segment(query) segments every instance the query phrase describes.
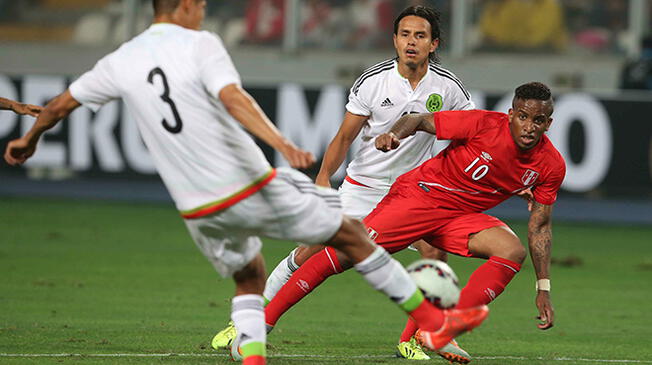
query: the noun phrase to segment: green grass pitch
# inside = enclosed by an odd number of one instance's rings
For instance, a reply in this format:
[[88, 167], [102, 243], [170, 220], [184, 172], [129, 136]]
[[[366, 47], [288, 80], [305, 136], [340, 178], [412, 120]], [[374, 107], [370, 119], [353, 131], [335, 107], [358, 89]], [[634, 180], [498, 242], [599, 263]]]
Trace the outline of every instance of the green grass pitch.
[[[233, 283], [220, 279], [192, 242], [172, 205], [132, 204], [110, 202], [0, 198], [0, 364], [231, 364], [226, 353], [210, 350], [209, 340], [228, 320]], [[553, 300], [556, 310], [556, 327], [544, 332], [535, 328], [534, 277], [530, 259], [508, 288], [491, 306], [490, 317], [481, 327], [458, 340], [475, 357], [474, 364], [600, 364], [615, 360], [652, 364], [652, 227], [565, 224], [556, 222], [554, 232]], [[270, 364], [406, 364], [406, 360], [393, 358], [394, 347], [406, 317], [383, 296], [369, 288], [355, 272], [349, 272], [329, 280], [281, 319], [268, 340]], [[264, 251], [269, 271], [294, 245], [288, 242], [265, 241]], [[452, 257], [450, 261], [463, 283], [482, 261]], [[405, 264], [418, 258], [414, 252], [403, 252], [395, 256]], [[523, 238], [527, 231], [523, 222], [510, 222], [515, 231]], [[79, 354], [84, 356], [40, 356], [47, 354]], [[445, 363], [436, 357], [434, 363]]]

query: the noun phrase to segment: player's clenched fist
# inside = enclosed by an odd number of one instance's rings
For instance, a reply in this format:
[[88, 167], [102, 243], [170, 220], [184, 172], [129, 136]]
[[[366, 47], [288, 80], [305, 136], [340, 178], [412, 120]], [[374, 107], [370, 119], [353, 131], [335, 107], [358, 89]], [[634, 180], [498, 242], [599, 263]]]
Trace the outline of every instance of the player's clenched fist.
[[4, 158], [7, 163], [11, 165], [17, 165], [22, 164], [30, 157], [34, 154], [36, 148], [35, 144], [24, 138], [11, 141], [7, 146], [5, 153]]
[[396, 136], [394, 133], [390, 132], [388, 133], [384, 133], [378, 136], [375, 141], [375, 146], [379, 151], [387, 152], [398, 148], [400, 144], [400, 140]]

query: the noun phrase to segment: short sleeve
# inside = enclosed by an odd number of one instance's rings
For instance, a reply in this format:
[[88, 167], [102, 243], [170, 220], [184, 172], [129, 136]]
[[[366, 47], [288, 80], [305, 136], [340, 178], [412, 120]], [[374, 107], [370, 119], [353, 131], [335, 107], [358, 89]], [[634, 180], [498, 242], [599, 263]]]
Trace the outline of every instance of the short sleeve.
[[485, 127], [489, 126], [486, 121], [494, 114], [503, 114], [479, 110], [470, 110], [466, 111], [446, 111], [434, 113], [434, 121], [437, 139], [442, 140], [466, 140], [472, 137]]
[[470, 94], [458, 80], [459, 84], [456, 83], [450, 87], [450, 91], [449, 96], [451, 100], [451, 104], [450, 110], [471, 110], [476, 109], [475, 105]]
[[111, 64], [109, 58], [112, 55], [108, 55], [97, 62], [93, 69], [85, 73], [70, 85], [69, 90], [74, 99], [83, 105], [95, 111], [108, 102], [120, 98], [120, 92], [115, 82], [115, 78], [112, 73]]
[[353, 114], [365, 116], [370, 116], [371, 112], [370, 103], [367, 101], [366, 88], [356, 90], [355, 85], [351, 89], [346, 106], [347, 111]]
[[235, 67], [220, 38], [215, 34], [203, 31], [196, 46], [196, 58], [200, 73], [200, 77], [205, 88], [210, 95], [217, 96], [224, 87], [230, 84], [241, 84], [240, 76]]
[[558, 192], [565, 176], [566, 168], [564, 161], [560, 158], [557, 164], [542, 183], [532, 190], [535, 201], [541, 204], [550, 205], [556, 201]]

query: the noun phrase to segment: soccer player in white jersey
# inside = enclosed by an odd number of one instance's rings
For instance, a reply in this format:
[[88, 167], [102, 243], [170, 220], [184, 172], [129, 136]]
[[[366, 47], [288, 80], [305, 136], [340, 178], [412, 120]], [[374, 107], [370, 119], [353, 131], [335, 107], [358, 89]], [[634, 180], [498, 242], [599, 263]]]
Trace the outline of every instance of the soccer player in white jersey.
[[37, 117], [40, 112], [43, 108], [39, 106], [28, 104], [24, 104], [19, 102], [4, 98], [0, 97], [0, 110], [9, 110], [19, 115], [29, 115], [35, 117]]
[[[436, 10], [422, 6], [413, 6], [406, 8], [394, 21], [394, 44], [397, 57], [379, 63], [369, 68], [360, 75], [351, 88], [344, 118], [339, 130], [327, 149], [316, 181], [317, 185], [330, 187], [330, 178], [342, 164], [354, 139], [361, 134], [361, 147], [348, 167], [346, 178], [339, 190], [345, 214], [360, 219], [366, 217], [386, 194], [396, 178], [434, 156], [436, 139], [426, 133], [418, 133], [407, 138], [400, 148], [388, 155], [377, 150], [374, 145], [374, 137], [387, 132], [403, 114], [433, 112], [443, 110], [466, 110], [475, 108], [470, 96], [459, 79], [454, 74], [440, 66], [436, 53], [440, 38], [440, 18]], [[271, 329], [282, 314], [307, 293], [298, 286], [289, 285], [282, 292], [278, 293], [296, 269], [324, 247], [316, 246], [299, 246], [277, 265], [267, 280], [263, 297], [270, 302], [266, 308], [266, 322]], [[409, 324], [401, 335], [397, 348], [399, 356], [415, 360], [425, 360], [430, 358], [413, 339], [416, 328]], [[425, 258], [445, 259], [445, 254], [421, 240], [414, 244]], [[212, 344], [213, 348], [227, 347], [234, 333], [231, 324], [214, 337]], [[453, 358], [447, 352], [455, 352], [454, 358], [470, 359], [469, 355], [454, 342], [438, 352], [444, 357]], [[333, 258], [334, 252], [327, 248], [329, 260]], [[339, 271], [337, 265], [333, 265], [333, 273]], [[302, 278], [310, 283], [309, 278]]]
[[393, 300], [417, 322], [434, 350], [443, 346], [452, 338], [479, 325], [489, 313], [486, 305], [462, 311], [442, 311], [426, 301], [400, 264], [369, 239], [362, 223], [342, 214], [337, 193], [330, 189], [318, 188], [304, 175], [293, 169], [275, 169], [270, 166], [260, 149], [240, 125], [280, 152], [295, 167], [306, 167], [314, 161], [312, 155], [296, 147], [284, 138], [240, 85], [240, 78], [220, 39], [211, 33], [198, 31], [204, 16], [206, 0], [153, 0], [155, 17], [153, 26], [105, 57], [46, 106], [32, 127], [24, 136], [9, 143], [3, 157], [11, 165], [21, 164], [34, 154], [41, 135], [82, 104], [96, 110], [111, 100], [122, 99], [135, 117], [138, 127], [159, 172], [198, 247], [223, 277], [232, 276], [236, 284], [231, 317], [238, 332], [231, 354], [249, 365], [264, 364], [266, 335], [262, 295], [265, 279], [264, 261], [260, 253], [261, 236], [313, 244], [328, 243], [349, 257], [366, 280]]

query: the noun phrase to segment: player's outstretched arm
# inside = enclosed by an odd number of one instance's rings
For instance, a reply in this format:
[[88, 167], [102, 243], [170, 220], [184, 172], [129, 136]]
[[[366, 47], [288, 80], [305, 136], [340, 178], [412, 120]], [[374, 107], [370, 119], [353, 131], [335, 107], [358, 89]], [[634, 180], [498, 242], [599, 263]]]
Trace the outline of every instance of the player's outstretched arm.
[[10, 110], [20, 115], [29, 115], [37, 118], [38, 114], [44, 109], [40, 106], [20, 103], [12, 100], [0, 97], [0, 110]]
[[537, 294], [535, 303], [539, 312], [538, 319], [541, 321], [537, 325], [539, 329], [545, 330], [551, 328], [554, 323], [554, 311], [550, 297], [550, 281], [549, 283], [552, 240], [552, 205], [546, 205], [534, 202], [532, 208], [528, 225], [528, 238], [530, 255], [534, 266], [537, 280]]
[[286, 139], [264, 113], [257, 103], [246, 91], [236, 84], [230, 84], [221, 89], [218, 96], [230, 114], [250, 132], [278, 151], [282, 153], [291, 166], [295, 168], [307, 168], [315, 162], [315, 158], [311, 153], [298, 148], [293, 143]]
[[43, 133], [53, 127], [62, 119], [69, 115], [75, 109], [82, 105], [74, 99], [68, 89], [47, 104], [43, 111], [39, 115], [36, 121], [30, 130], [21, 138], [11, 141], [7, 146], [4, 157], [6, 162], [11, 165], [17, 165], [22, 164], [34, 154], [37, 143]]
[[401, 117], [391, 128], [390, 132], [379, 135], [375, 141], [375, 145], [378, 150], [385, 152], [398, 148], [400, 144], [400, 140], [419, 131], [424, 131], [434, 135], [436, 134], [434, 122], [434, 117], [432, 113], [422, 113], [418, 114], [407, 114]]
[[343, 121], [336, 135], [330, 143], [324, 155], [321, 167], [316, 179], [316, 184], [322, 186], [330, 187], [330, 178], [337, 170], [344, 160], [353, 140], [357, 137], [369, 116], [356, 115], [347, 111]]

